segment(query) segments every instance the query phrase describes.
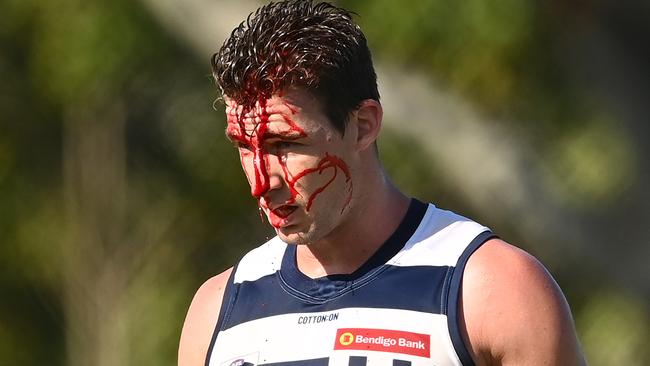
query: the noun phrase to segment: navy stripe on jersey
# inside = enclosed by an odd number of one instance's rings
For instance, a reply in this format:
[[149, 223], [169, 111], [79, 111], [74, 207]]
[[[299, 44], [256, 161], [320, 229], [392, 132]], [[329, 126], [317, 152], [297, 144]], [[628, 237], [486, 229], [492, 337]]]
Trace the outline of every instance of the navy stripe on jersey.
[[366, 366], [367, 364], [367, 357], [363, 356], [350, 356], [348, 364], [348, 366]]
[[447, 318], [448, 326], [453, 345], [459, 358], [464, 366], [473, 366], [475, 365], [463, 340], [459, 323], [459, 314], [458, 310], [464, 269], [470, 256], [483, 244], [487, 241], [497, 236], [489, 231], [485, 231], [477, 236], [466, 248], [459, 259], [456, 266], [453, 270], [449, 291], [446, 304], [448, 308], [448, 314]]
[[409, 361], [397, 360], [393, 360], [392, 366], [411, 366], [411, 362]]
[[[442, 284], [433, 279], [444, 279], [450, 267], [417, 266], [407, 267], [397, 267], [384, 264], [401, 250], [416, 230], [426, 213], [428, 205], [413, 198], [404, 218], [395, 231], [376, 253], [357, 270], [353, 274], [334, 275], [313, 279], [299, 271], [296, 264], [296, 245], [287, 246], [284, 254], [280, 271], [260, 278], [254, 281], [245, 281], [235, 284], [230, 297], [238, 304], [228, 311], [226, 320], [218, 330], [224, 330], [244, 322], [280, 314], [328, 311], [349, 307], [388, 308], [440, 313], [442, 305], [439, 300], [442, 293]], [[398, 295], [386, 296], [386, 288], [397, 288], [402, 292]], [[278, 287], [285, 291], [277, 291]], [[427, 282], [422, 279], [432, 279]]]
[[[288, 292], [278, 273], [261, 278], [254, 282], [248, 281], [233, 286], [237, 288], [236, 304], [220, 329], [225, 330], [240, 323], [271, 316], [292, 313], [307, 313], [329, 311], [352, 307], [399, 309], [441, 314], [443, 305], [440, 300], [443, 296], [445, 280], [451, 273], [450, 267], [444, 266], [421, 266], [401, 267], [385, 265], [380, 273], [363, 284], [352, 283], [346, 292], [337, 292], [338, 297], [324, 301], [314, 301], [308, 302]], [[282, 288], [286, 291], [277, 291], [278, 287]], [[390, 293], [385, 290], [391, 289]]]
[[[297, 268], [296, 257], [296, 245], [288, 245], [283, 257], [281, 269], [282, 278], [286, 284], [297, 292], [306, 294], [310, 297], [322, 298], [322, 300], [335, 296], [330, 285], [335, 282], [341, 285], [341, 291], [345, 289], [346, 283], [360, 282], [363, 277], [368, 275], [396, 255], [403, 247], [416, 230], [426, 213], [428, 205], [413, 198], [405, 215], [395, 231], [377, 251], [367, 261], [351, 274], [336, 274], [314, 279], [305, 275]], [[324, 294], [320, 291], [323, 286], [329, 286], [324, 289]]]
[[218, 318], [206, 356], [205, 366], [209, 366], [210, 359], [217, 337], [218, 333], [222, 328], [226, 315], [229, 314], [229, 310], [233, 305], [235, 296], [231, 295], [235, 288], [234, 283], [234, 279], [237, 268], [237, 265], [235, 265], [230, 274], [224, 293], [223, 299]]

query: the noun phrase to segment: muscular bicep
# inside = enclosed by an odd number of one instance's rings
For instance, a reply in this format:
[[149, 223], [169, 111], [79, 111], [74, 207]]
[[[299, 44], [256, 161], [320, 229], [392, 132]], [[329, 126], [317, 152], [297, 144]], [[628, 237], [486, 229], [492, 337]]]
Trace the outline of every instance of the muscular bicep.
[[465, 271], [462, 294], [462, 311], [467, 331], [466, 335], [473, 355], [478, 365], [585, 365], [577, 338], [569, 307], [559, 287], [548, 272], [536, 259], [525, 252], [500, 240], [491, 240], [478, 249], [470, 258]]
[[178, 354], [178, 366], [204, 366], [213, 331], [217, 322], [225, 288], [231, 272], [232, 268], [222, 273], [207, 280], [199, 289], [196, 293], [188, 310], [183, 327], [180, 340]]

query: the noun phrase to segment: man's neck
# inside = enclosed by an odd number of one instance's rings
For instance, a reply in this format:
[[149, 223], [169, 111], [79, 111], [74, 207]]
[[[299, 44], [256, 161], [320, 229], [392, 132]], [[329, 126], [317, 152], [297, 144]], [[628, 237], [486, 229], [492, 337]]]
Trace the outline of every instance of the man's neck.
[[297, 249], [297, 260], [298, 268], [309, 277], [315, 278], [333, 274], [348, 274], [353, 272], [366, 262], [386, 241], [395, 231], [405, 216], [409, 206], [410, 199], [398, 190], [386, 179], [382, 177], [373, 195], [362, 196], [347, 220], [333, 232], [318, 242], [306, 245], [300, 245]]

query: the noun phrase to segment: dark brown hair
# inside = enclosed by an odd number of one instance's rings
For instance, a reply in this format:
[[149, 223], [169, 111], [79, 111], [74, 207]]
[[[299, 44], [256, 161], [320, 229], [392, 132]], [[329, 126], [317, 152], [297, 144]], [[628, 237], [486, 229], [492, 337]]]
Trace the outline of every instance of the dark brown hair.
[[359, 26], [354, 23], [351, 12], [325, 2], [315, 3], [311, 0], [291, 0], [266, 4], [249, 15], [232, 33], [212, 59], [213, 75], [223, 94], [247, 108], [252, 108], [257, 100], [280, 93], [290, 86], [303, 88], [315, 96], [334, 127], [343, 132], [350, 113], [365, 99], [379, 100], [376, 77], [366, 39]]

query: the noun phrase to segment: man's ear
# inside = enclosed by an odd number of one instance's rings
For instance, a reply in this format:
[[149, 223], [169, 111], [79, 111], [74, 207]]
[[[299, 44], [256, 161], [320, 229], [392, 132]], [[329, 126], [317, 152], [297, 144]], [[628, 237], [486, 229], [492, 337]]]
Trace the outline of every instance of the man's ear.
[[373, 145], [378, 137], [381, 127], [383, 115], [383, 109], [381, 105], [378, 101], [371, 99], [367, 99], [362, 101], [358, 109], [353, 112], [353, 117], [356, 121], [357, 137], [357, 146], [360, 151], [364, 150]]

